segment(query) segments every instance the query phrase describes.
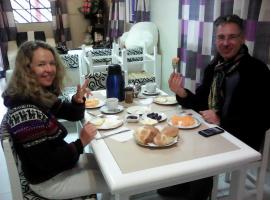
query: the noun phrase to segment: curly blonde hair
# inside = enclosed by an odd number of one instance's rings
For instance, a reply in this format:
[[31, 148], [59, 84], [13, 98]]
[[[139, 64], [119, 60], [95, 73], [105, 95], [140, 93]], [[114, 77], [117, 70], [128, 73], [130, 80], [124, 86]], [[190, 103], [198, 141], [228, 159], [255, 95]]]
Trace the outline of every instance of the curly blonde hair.
[[[12, 75], [8, 85], [6, 89], [2, 95], [3, 97], [8, 96], [13, 99], [16, 98], [30, 100], [42, 106], [49, 108], [56, 102], [57, 98], [61, 93], [63, 86], [63, 81], [65, 73], [65, 68], [63, 63], [61, 59], [55, 49], [48, 44], [42, 41], [27, 41], [21, 45], [19, 49], [16, 57], [15, 68]], [[53, 55], [55, 59], [56, 67], [56, 75], [54, 80], [52, 84], [49, 88], [43, 88], [37, 80], [35, 73], [31, 70], [30, 66], [35, 51], [40, 48], [45, 49], [50, 51]]]

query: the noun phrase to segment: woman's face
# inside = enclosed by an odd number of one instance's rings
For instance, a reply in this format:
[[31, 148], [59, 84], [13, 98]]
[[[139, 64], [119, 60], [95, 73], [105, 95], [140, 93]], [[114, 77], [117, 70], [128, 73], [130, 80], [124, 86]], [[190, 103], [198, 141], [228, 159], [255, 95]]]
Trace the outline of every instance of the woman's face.
[[31, 64], [30, 63], [31, 69], [36, 75], [38, 81], [42, 87], [47, 87], [51, 86], [55, 78], [56, 72], [56, 66], [55, 59], [51, 51], [41, 48], [39, 48], [34, 51], [34, 52]]
[[241, 32], [240, 28], [234, 23], [224, 23], [226, 24], [222, 24], [217, 27], [216, 38], [216, 40], [215, 41], [217, 50], [222, 57], [226, 60], [230, 59], [237, 55], [242, 45], [245, 41], [243, 34]]

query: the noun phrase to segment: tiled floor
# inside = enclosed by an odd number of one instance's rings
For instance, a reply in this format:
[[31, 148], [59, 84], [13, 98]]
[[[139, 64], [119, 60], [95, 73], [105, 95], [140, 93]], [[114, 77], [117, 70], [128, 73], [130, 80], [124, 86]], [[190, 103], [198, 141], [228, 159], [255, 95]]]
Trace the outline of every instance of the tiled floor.
[[[0, 146], [0, 200], [12, 200], [10, 189], [9, 181], [5, 160], [2, 149]], [[155, 191], [151, 191], [146, 193], [136, 195], [131, 198], [133, 200], [172, 200], [177, 199], [175, 198], [163, 198], [158, 195]], [[224, 175], [219, 183], [219, 195], [223, 195], [228, 193], [228, 187], [229, 185], [224, 182]], [[264, 200], [269, 200], [270, 198], [270, 173], [268, 173], [267, 176], [267, 183], [264, 188]], [[67, 124], [67, 127], [72, 133], [67, 137], [67, 141], [74, 141], [74, 139], [78, 137], [77, 133], [73, 133], [76, 131], [75, 126], [74, 124]], [[0, 120], [2, 120], [2, 118], [5, 112], [6, 112], [6, 108], [4, 107], [2, 98], [0, 98]], [[245, 200], [255, 200], [255, 197], [254, 192], [250, 193], [251, 192], [247, 192], [245, 196]], [[5, 85], [5, 79], [0, 79], [0, 91], [1, 95]], [[248, 182], [247, 185], [251, 185]], [[178, 198], [177, 198], [178, 200], [182, 200]]]

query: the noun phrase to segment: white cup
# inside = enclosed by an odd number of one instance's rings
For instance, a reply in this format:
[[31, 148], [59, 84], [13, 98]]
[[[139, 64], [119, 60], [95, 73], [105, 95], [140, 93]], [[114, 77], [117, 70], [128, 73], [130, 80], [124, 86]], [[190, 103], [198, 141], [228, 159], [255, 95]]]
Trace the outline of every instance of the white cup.
[[151, 93], [155, 93], [157, 88], [157, 84], [153, 82], [148, 82], [150, 83], [146, 83], [145, 88], [147, 92]]
[[107, 98], [106, 101], [106, 106], [108, 110], [112, 111], [117, 109], [119, 100], [117, 99], [119, 98]]

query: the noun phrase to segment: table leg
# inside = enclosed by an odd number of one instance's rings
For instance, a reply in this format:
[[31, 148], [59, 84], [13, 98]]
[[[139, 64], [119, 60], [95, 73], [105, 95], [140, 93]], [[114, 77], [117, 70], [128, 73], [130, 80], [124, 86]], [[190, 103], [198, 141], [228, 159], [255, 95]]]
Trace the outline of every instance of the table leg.
[[246, 173], [246, 169], [245, 167], [243, 168], [232, 172], [231, 176], [230, 193], [233, 200], [243, 200], [245, 192], [245, 185]]

